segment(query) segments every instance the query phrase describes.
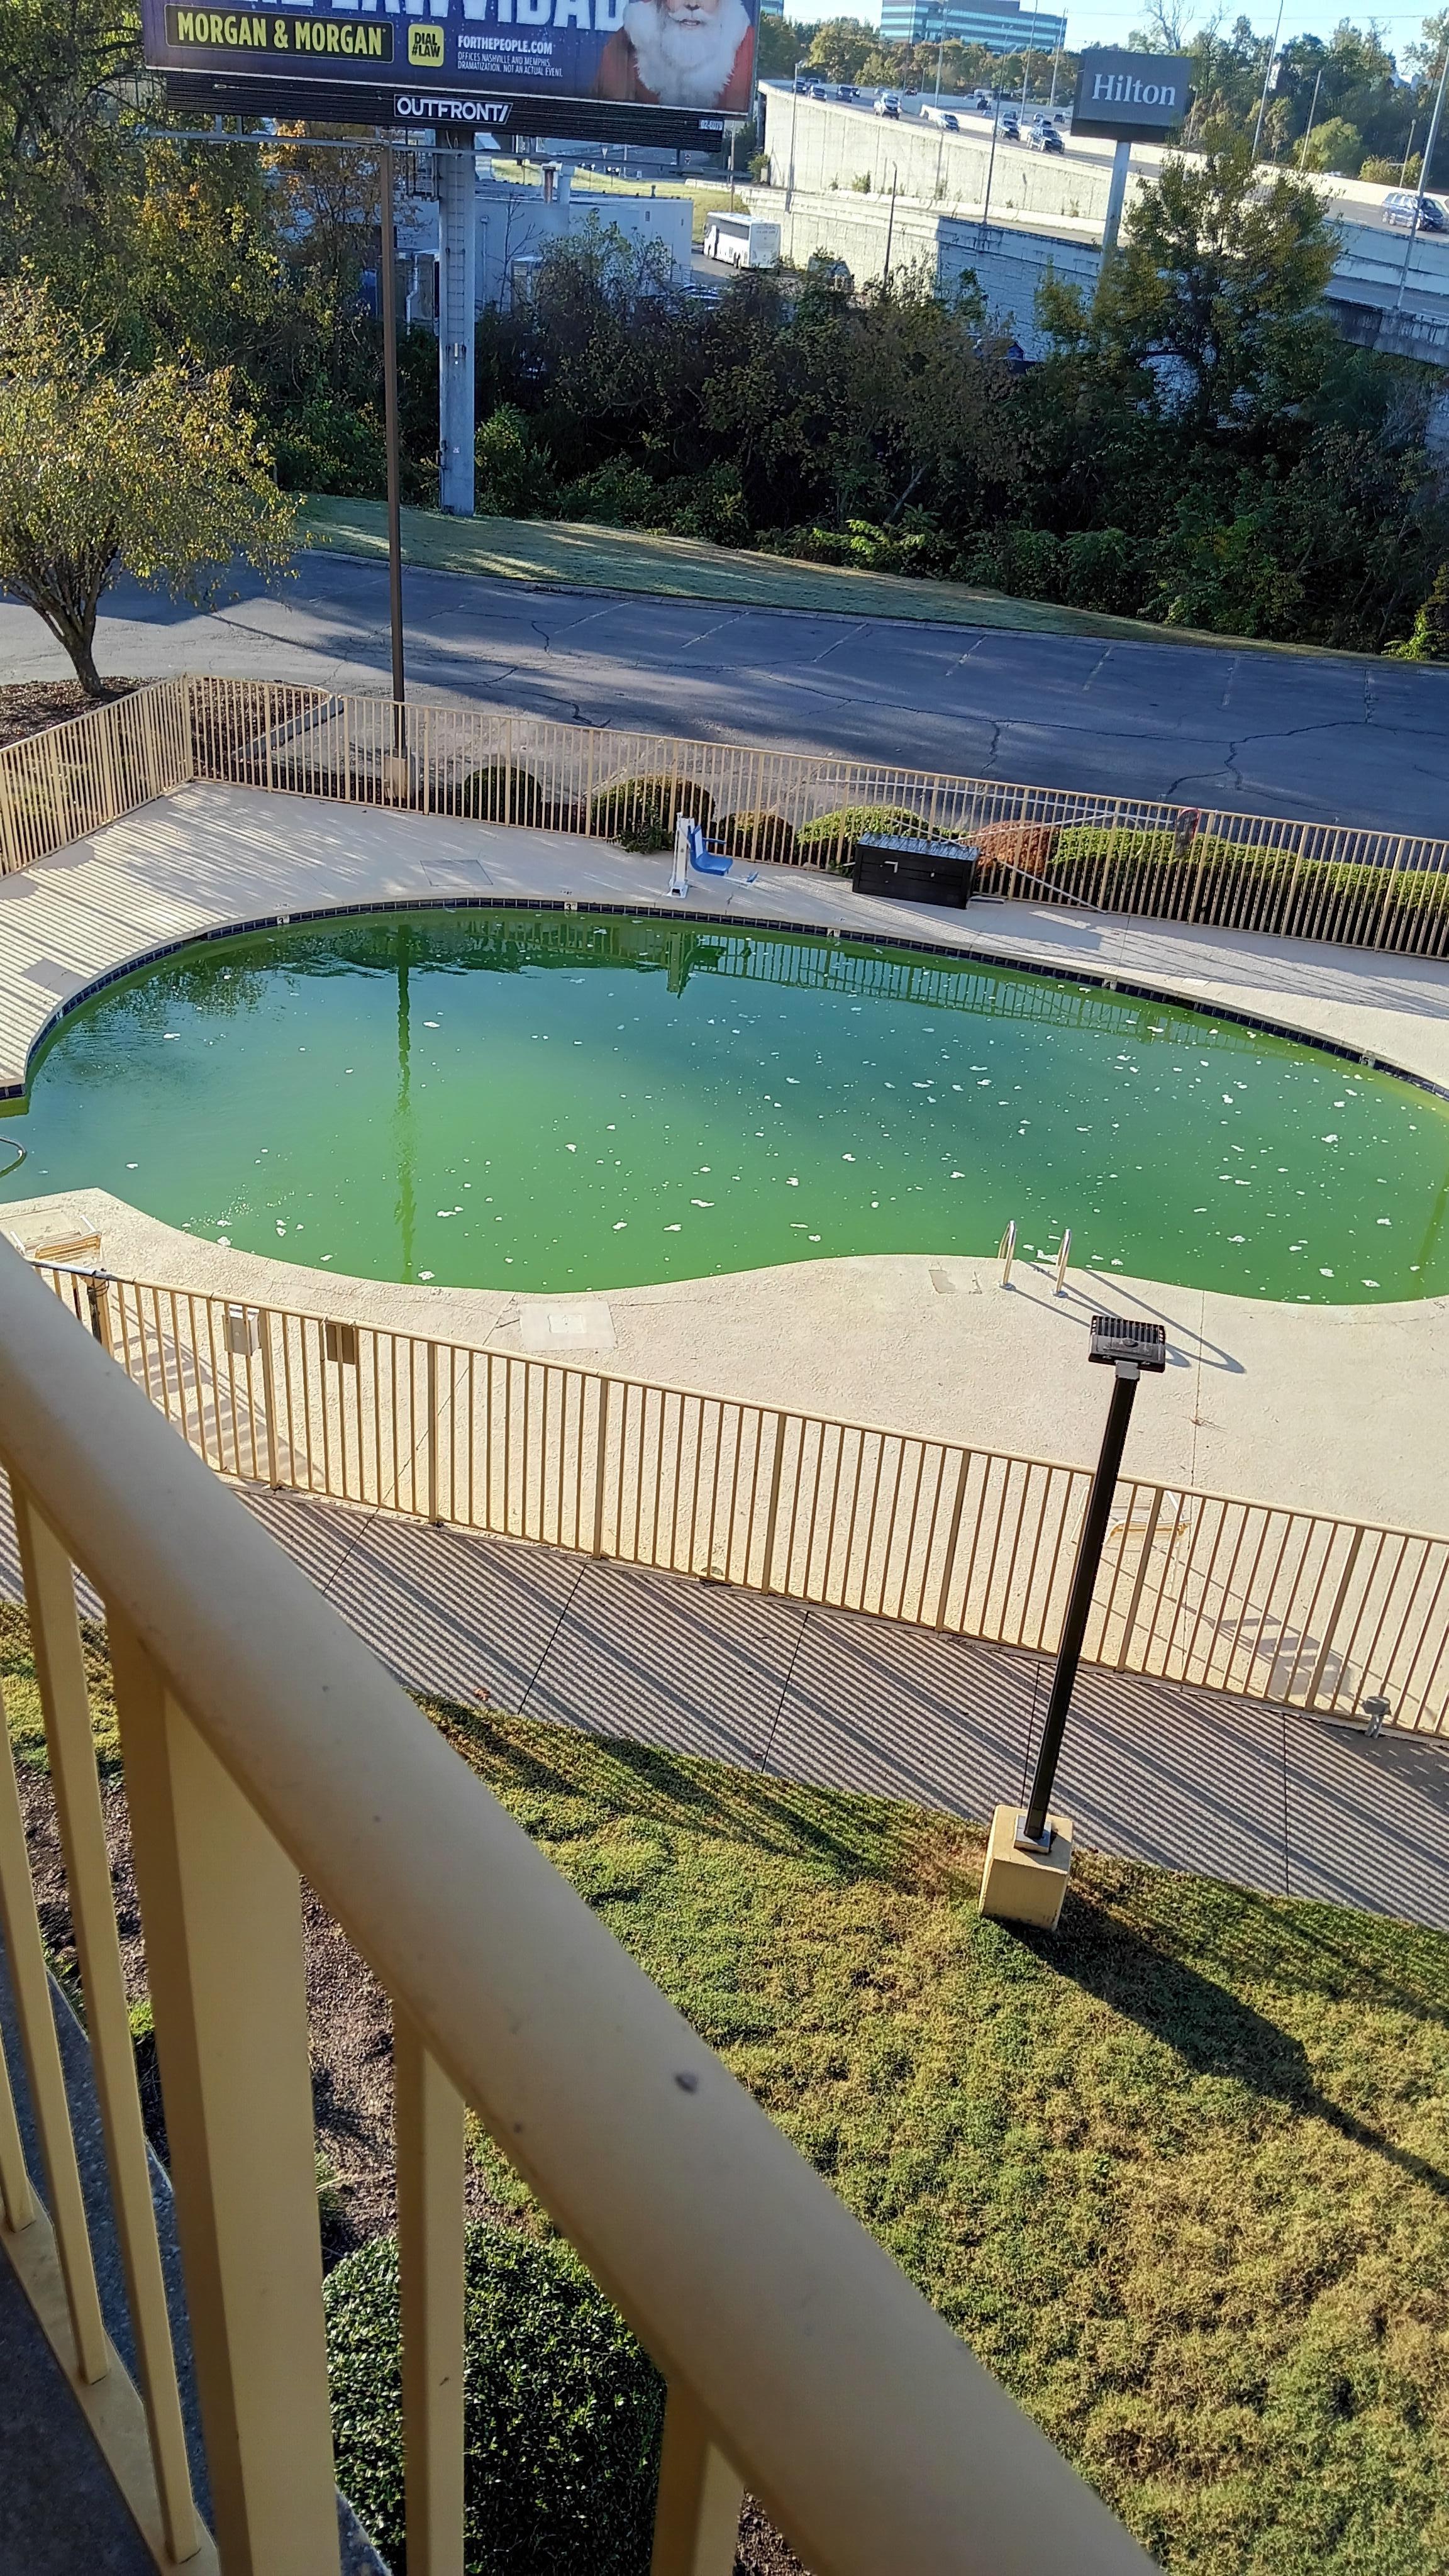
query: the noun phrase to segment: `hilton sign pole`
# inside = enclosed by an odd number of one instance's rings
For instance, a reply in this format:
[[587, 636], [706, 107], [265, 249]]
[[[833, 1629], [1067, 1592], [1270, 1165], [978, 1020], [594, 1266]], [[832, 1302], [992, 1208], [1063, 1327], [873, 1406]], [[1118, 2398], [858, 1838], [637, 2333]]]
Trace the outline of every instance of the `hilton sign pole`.
[[1183, 58], [1135, 54], [1097, 47], [1083, 54], [1073, 106], [1072, 135], [1113, 138], [1115, 147], [1102, 240], [1102, 260], [1104, 268], [1117, 247], [1133, 141], [1165, 142], [1179, 128], [1188, 103], [1190, 64]]

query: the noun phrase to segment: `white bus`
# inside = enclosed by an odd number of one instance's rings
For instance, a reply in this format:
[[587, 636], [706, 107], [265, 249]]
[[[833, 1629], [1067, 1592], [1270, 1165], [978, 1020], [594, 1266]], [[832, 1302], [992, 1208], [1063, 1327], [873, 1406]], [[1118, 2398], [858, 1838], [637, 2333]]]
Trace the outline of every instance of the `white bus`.
[[706, 221], [703, 247], [706, 258], [733, 265], [757, 269], [771, 269], [779, 264], [781, 248], [781, 226], [778, 222], [745, 212], [711, 214]]

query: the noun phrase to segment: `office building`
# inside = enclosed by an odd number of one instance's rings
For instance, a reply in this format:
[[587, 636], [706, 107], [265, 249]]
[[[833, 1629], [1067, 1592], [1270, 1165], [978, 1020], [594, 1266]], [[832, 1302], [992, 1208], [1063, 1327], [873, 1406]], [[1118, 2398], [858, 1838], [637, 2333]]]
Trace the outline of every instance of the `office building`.
[[883, 0], [880, 32], [884, 41], [917, 43], [956, 40], [1003, 56], [1028, 50], [1052, 53], [1066, 43], [1066, 16], [1016, 5], [1016, 0], [993, 0], [993, 6], [963, 6], [963, 0]]

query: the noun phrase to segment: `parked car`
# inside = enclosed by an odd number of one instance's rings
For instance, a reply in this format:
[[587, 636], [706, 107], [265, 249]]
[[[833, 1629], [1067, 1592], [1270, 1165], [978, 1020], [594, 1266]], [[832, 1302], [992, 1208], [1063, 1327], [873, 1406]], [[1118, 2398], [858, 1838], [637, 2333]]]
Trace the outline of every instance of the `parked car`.
[[1410, 191], [1396, 191], [1387, 196], [1384, 202], [1385, 221], [1391, 229], [1413, 230], [1416, 202], [1418, 210], [1418, 227], [1421, 232], [1443, 233], [1449, 226], [1449, 219], [1443, 206], [1431, 197]]
[[874, 113], [879, 117], [893, 119], [898, 121], [900, 117], [900, 101], [897, 95], [890, 93], [882, 93], [874, 101]]
[[922, 120], [952, 132], [960, 132], [959, 119], [955, 112], [939, 106], [930, 104], [922, 106], [920, 113]]
[[1065, 148], [1062, 137], [1054, 125], [1038, 124], [1031, 129], [1028, 138], [1030, 148], [1043, 152], [1062, 154]]

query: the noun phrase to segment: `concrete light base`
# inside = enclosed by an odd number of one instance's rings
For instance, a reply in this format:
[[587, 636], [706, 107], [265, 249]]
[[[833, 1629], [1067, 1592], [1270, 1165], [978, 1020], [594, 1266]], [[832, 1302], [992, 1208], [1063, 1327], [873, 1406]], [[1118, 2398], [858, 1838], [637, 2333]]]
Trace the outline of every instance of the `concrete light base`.
[[1052, 1930], [1057, 1926], [1070, 1873], [1072, 1853], [1072, 1824], [1069, 1818], [1053, 1813], [1047, 1819], [1053, 1838], [1046, 1854], [1018, 1848], [1015, 1839], [1024, 1811], [1016, 1805], [1002, 1806], [994, 1810], [979, 1900], [981, 1915]]

